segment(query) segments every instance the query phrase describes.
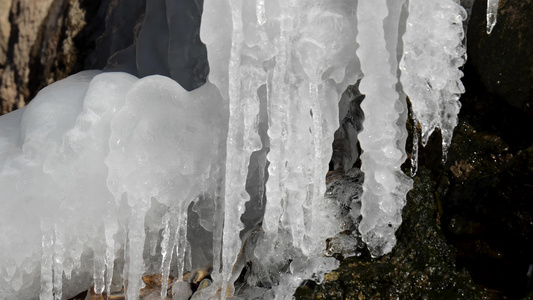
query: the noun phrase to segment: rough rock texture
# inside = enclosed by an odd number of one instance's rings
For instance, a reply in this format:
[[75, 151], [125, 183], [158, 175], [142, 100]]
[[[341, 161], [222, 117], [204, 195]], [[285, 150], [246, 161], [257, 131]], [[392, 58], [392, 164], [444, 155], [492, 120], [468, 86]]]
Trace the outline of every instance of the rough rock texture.
[[87, 34], [91, 27], [86, 25], [93, 20], [101, 1], [97, 0], [44, 0], [40, 1], [22, 0], [1, 0], [0, 5], [0, 99], [1, 106], [0, 115], [25, 105], [43, 87], [57, 80], [84, 69], [84, 58], [94, 42]]
[[13, 0], [13, 2], [3, 1], [2, 6], [9, 9], [2, 12], [2, 23], [5, 24], [6, 13], [9, 25], [2, 29], [2, 44], [0, 58], [1, 67], [0, 88], [0, 100], [2, 103], [2, 112], [7, 112], [23, 105], [25, 97], [30, 96], [24, 86], [27, 86], [29, 79], [29, 72], [30, 54], [37, 38], [40, 25], [45, 19], [52, 4], [51, 0], [40, 1], [35, 3], [31, 1]]
[[[458, 264], [465, 267], [476, 281], [488, 287], [499, 290], [505, 295], [514, 299], [525, 296], [527, 286], [527, 279], [525, 275], [533, 259], [533, 203], [531, 199], [533, 192], [533, 147], [511, 154], [498, 137], [475, 132], [466, 126], [464, 135], [478, 134], [473, 139], [479, 141], [473, 150], [465, 154], [463, 149], [456, 149], [454, 155], [460, 154], [464, 158], [454, 163], [455, 169], [450, 168], [452, 175], [442, 184], [444, 217], [442, 223], [449, 240], [458, 250]], [[456, 170], [469, 170], [464, 173]]]
[[468, 270], [474, 281], [492, 289], [498, 290], [502, 295], [511, 299], [526, 297], [533, 298], [531, 276], [528, 287], [527, 269], [533, 262], [533, 170], [533, 77], [533, 1], [509, 1], [501, 0], [497, 24], [489, 37], [485, 32], [485, 23], [481, 11], [485, 9], [483, 2], [476, 1], [468, 33], [469, 61], [465, 66], [465, 79], [466, 93], [461, 101], [463, 105], [460, 117], [460, 123], [454, 134], [454, 141], [443, 173], [433, 175], [441, 179], [436, 193], [441, 197], [443, 210], [442, 227], [450, 243], [457, 248], [457, 263]]
[[[0, 0], [0, 66], [4, 66], [6, 63], [9, 37], [10, 30], [11, 28], [9, 20], [9, 13], [11, 5], [11, 0]], [[0, 75], [1, 77], [1, 72]]]

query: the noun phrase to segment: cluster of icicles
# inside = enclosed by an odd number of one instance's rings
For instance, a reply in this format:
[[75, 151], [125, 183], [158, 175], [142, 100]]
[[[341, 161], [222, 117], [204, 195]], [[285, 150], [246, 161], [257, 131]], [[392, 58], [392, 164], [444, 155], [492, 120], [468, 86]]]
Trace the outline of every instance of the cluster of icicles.
[[[405, 152], [407, 108], [406, 93], [412, 104], [414, 118], [421, 124], [423, 145], [436, 127], [442, 130], [444, 151], [448, 148], [460, 105], [457, 98], [464, 92], [460, 79], [465, 56], [463, 26], [466, 13], [457, 0], [297, 0], [204, 0], [200, 37], [207, 47], [210, 70], [207, 84], [189, 93], [169, 77], [149, 76], [141, 79], [125, 73], [82, 72], [43, 89], [29, 106], [0, 118], [0, 229], [0, 298], [59, 299], [72, 296], [93, 284], [96, 293], [113, 291], [125, 284], [128, 299], [138, 299], [142, 274], [155, 273], [179, 278], [190, 269], [212, 267], [213, 284], [192, 298], [203, 299], [235, 297], [289, 299], [305, 278], [321, 282], [324, 275], [339, 265], [326, 249], [326, 239], [336, 237], [343, 249], [355, 248], [356, 239], [338, 235], [362, 216], [357, 232], [375, 257], [391, 251], [396, 242], [394, 233], [401, 223], [401, 211], [412, 182], [399, 168], [407, 157]], [[339, 126], [339, 116], [347, 113], [338, 107], [343, 91], [360, 80], [364, 116], [363, 129], [350, 143], [360, 143], [363, 152], [360, 157], [364, 174], [362, 198], [352, 197], [342, 204], [334, 197], [326, 197], [325, 177], [332, 154], [333, 135]], [[172, 17], [172, 5], [161, 1], [159, 16], [150, 22], [164, 22]], [[237, 290], [234, 283], [246, 267], [245, 281]], [[345, 205], [353, 207], [348, 214], [340, 212]], [[350, 157], [350, 168], [357, 157]]]

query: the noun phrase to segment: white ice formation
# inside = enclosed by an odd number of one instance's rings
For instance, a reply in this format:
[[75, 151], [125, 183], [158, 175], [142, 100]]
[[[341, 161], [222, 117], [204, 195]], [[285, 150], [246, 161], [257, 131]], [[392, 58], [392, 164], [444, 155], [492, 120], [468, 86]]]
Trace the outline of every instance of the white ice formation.
[[[374, 257], [390, 252], [395, 243], [394, 233], [401, 222], [401, 210], [412, 181], [399, 170], [406, 157], [405, 148], [407, 111], [404, 94], [409, 94], [418, 121], [424, 129], [423, 141], [427, 140], [427, 131], [439, 126], [448, 144], [459, 107], [457, 99], [462, 90], [459, 80], [465, 50], [461, 48], [463, 11], [456, 1], [415, 1], [369, 0], [350, 1], [346, 0], [300, 1], [291, 0], [205, 0], [200, 35], [206, 45], [210, 71], [207, 84], [189, 92], [168, 77], [158, 75], [141, 78], [119, 72], [84, 71], [46, 87], [27, 107], [0, 117], [0, 298], [40, 299], [65, 299], [93, 285], [96, 292], [118, 290], [125, 282], [128, 299], [138, 299], [144, 273], [180, 276], [184, 271], [212, 266], [213, 285], [193, 295], [193, 299], [219, 299], [233, 296], [244, 299], [291, 299], [296, 288], [307, 278], [321, 282], [323, 275], [339, 266], [332, 252], [353, 256], [358, 237], [338, 234], [355, 226], [362, 215], [359, 231]], [[136, 57], [138, 72], [156, 73], [159, 65], [177, 79], [185, 77], [184, 57], [174, 57], [177, 48], [169, 47], [168, 54], [154, 36], [155, 28], [168, 27], [164, 35], [171, 45], [180, 45], [171, 35], [177, 24], [169, 17], [177, 8], [154, 2], [147, 10], [143, 37], [138, 39], [137, 55], [124, 54], [123, 58]], [[365, 94], [363, 131], [356, 137], [357, 125], [340, 132], [353, 145], [334, 167], [345, 171], [340, 184], [330, 182], [326, 191], [325, 177], [332, 154], [334, 134], [349, 109], [352, 94], [342, 92], [362, 78], [359, 89]], [[357, 157], [357, 139], [364, 151], [360, 158], [365, 179], [361, 190], [362, 172], [352, 167]], [[234, 283], [245, 267], [245, 283], [236, 287]], [[420, 110], [416, 100], [427, 103]], [[397, 61], [403, 56], [401, 72]]]
[[[455, 0], [432, 1], [420, 0], [409, 0], [409, 15], [406, 22], [406, 31], [403, 37], [403, 55], [400, 63], [401, 77], [401, 83], [411, 103], [414, 119], [420, 123], [422, 134], [422, 145], [426, 145], [430, 136], [436, 128], [440, 128], [442, 136], [443, 161], [445, 160], [447, 151], [450, 145], [454, 129], [457, 124], [457, 116], [461, 106], [459, 99], [464, 90], [461, 80], [463, 73], [459, 68], [464, 64], [466, 57], [466, 49], [463, 43], [464, 36], [463, 22], [466, 18], [466, 10]], [[416, 149], [414, 153], [416, 158]]]
[[400, 166], [406, 160], [405, 143], [407, 133], [405, 127], [397, 124], [405, 124], [407, 110], [404, 97], [402, 98], [397, 91], [398, 77], [397, 48], [400, 22], [403, 0], [388, 6], [386, 0], [377, 1], [359, 1], [357, 10], [358, 32], [357, 41], [359, 45], [357, 53], [361, 60], [361, 69], [364, 75], [360, 85], [361, 93], [367, 95], [361, 105], [365, 118], [362, 131], [359, 135], [360, 144], [363, 151], [361, 158], [361, 169], [365, 175], [361, 210], [362, 220], [358, 229], [374, 257], [391, 251], [396, 242], [395, 232], [401, 223], [401, 210], [405, 204], [406, 194], [412, 186], [411, 180], [401, 171]]
[[487, 13], [486, 17], [487, 23], [487, 34], [490, 34], [492, 31], [497, 22], [497, 17], [499, 2], [499, 0], [487, 0]]

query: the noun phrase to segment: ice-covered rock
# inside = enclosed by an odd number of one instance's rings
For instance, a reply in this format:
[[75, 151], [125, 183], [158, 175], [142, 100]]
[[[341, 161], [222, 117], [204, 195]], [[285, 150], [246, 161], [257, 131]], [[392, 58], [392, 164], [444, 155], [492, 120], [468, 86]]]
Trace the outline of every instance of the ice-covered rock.
[[[96, 293], [118, 290], [125, 283], [128, 298], [136, 299], [143, 284], [140, 277], [147, 272], [162, 274], [162, 294], [168, 290], [167, 278], [170, 274], [180, 279], [184, 271], [211, 266], [213, 283], [192, 297], [205, 299], [232, 297], [289, 299], [304, 279], [322, 281], [325, 274], [338, 266], [332, 251], [354, 256], [360, 234], [374, 256], [389, 252], [395, 244], [395, 231], [401, 222], [401, 210], [412, 182], [399, 169], [406, 156], [405, 149], [406, 92], [411, 99], [442, 101], [456, 113], [461, 61], [462, 11], [455, 2], [421, 4], [411, 0], [408, 7], [402, 1], [370, 0], [273, 1], [205, 0], [200, 35], [206, 45], [210, 69], [208, 83], [190, 92], [168, 77], [156, 75], [140, 79], [125, 73], [82, 72], [47, 87], [25, 108], [0, 118], [0, 190], [5, 191], [0, 197], [0, 297], [58, 299], [71, 296], [93, 284]], [[136, 46], [136, 55], [117, 54], [117, 66], [133, 66], [121, 60], [136, 57], [133, 64], [141, 75], [170, 72], [173, 78], [188, 78], [187, 49], [175, 35], [194, 34], [194, 30], [180, 30], [178, 20], [171, 18], [178, 9], [167, 1], [154, 1], [149, 4]], [[347, 184], [344, 190], [330, 186], [327, 197], [325, 177], [332, 154], [332, 145], [340, 117], [345, 119], [347, 112], [358, 111], [351, 124], [337, 133], [348, 145], [334, 162], [334, 169], [346, 171]], [[444, 115], [449, 122], [440, 121], [443, 111], [439, 103], [414, 112], [426, 131], [440, 125], [448, 143], [455, 117]], [[362, 78], [359, 89], [366, 96], [361, 105], [365, 119], [352, 104], [348, 93], [338, 106], [344, 90]], [[361, 172], [353, 167], [359, 156], [356, 144], [359, 140], [363, 152], [360, 157], [365, 178], [361, 193]], [[246, 284], [236, 291], [234, 283], [247, 263]], [[428, 9], [437, 7], [439, 22], [427, 16]], [[429, 79], [435, 93], [424, 94]], [[404, 64], [400, 72], [398, 61], [403, 54]], [[412, 37], [425, 32], [424, 41]], [[398, 83], [399, 74], [409, 79]], [[349, 229], [353, 234], [338, 234]], [[325, 241], [332, 237], [328, 250]]]
[[[208, 184], [206, 179], [213, 165], [220, 161], [219, 145], [225, 136], [225, 113], [218, 90], [209, 83], [194, 92], [187, 92], [173, 80], [159, 76], [140, 79], [125, 73], [109, 73], [83, 72], [45, 88], [25, 109], [9, 114], [0, 120], [7, 125], [1, 129], [21, 128], [19, 137], [12, 131], [2, 137], [2, 189], [6, 191], [2, 197], [2, 267], [0, 271], [9, 284], [0, 286], [0, 295], [17, 295], [30, 298], [38, 293], [39, 285], [25, 281], [25, 290], [18, 291], [21, 278], [28, 275], [41, 282], [41, 299], [61, 298], [63, 289], [68, 296], [79, 291], [79, 286], [69, 289], [71, 281], [88, 284], [93, 280], [96, 292], [110, 289], [115, 260], [125, 260], [127, 269], [123, 275], [128, 279], [129, 293], [134, 299], [140, 288], [140, 277], [145, 272], [144, 247], [152, 233], [158, 242], [159, 231], [166, 225], [169, 229], [164, 249], [170, 254], [177, 243], [182, 253], [187, 247], [183, 232], [186, 228], [188, 206]], [[151, 210], [153, 200], [166, 208]], [[164, 264], [170, 265], [170, 261], [163, 255]], [[201, 109], [207, 106], [214, 108], [208, 111]], [[68, 281], [63, 285], [63, 272]], [[145, 226], [149, 234], [145, 239]], [[171, 218], [164, 216], [174, 212]]]

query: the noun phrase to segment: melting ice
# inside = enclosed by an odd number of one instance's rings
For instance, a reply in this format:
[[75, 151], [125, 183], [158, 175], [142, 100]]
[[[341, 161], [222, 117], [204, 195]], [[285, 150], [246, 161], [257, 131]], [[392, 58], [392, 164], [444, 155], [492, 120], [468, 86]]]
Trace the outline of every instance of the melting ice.
[[[128, 299], [138, 299], [144, 273], [180, 276], [190, 269], [212, 267], [213, 284], [194, 297], [202, 299], [232, 297], [289, 299], [304, 279], [323, 280], [323, 275], [339, 266], [331, 251], [353, 256], [359, 233], [375, 257], [391, 251], [411, 181], [399, 168], [406, 158], [405, 147], [406, 93], [412, 102], [415, 118], [421, 123], [423, 144], [434, 127], [442, 128], [445, 145], [449, 144], [459, 108], [458, 97], [463, 91], [458, 68], [464, 63], [462, 20], [467, 16], [457, 1], [324, 0], [320, 1], [226, 1], [204, 0], [200, 37], [206, 45], [210, 71], [207, 83], [190, 92], [168, 77], [158, 75], [141, 78], [118, 72], [84, 71], [44, 88], [28, 106], [0, 118], [0, 298], [59, 299], [70, 297], [92, 285], [97, 293], [119, 290], [125, 283]], [[161, 4], [148, 7], [139, 49], [147, 49], [153, 41], [149, 26], [168, 26], [168, 42], [173, 44], [171, 15], [178, 8]], [[334, 165], [337, 172], [344, 173], [343, 184], [326, 186], [325, 179], [335, 136], [345, 139], [348, 150]], [[365, 95], [361, 108], [365, 117], [350, 115], [358, 80], [361, 93]], [[184, 58], [169, 50], [167, 60], [172, 72]], [[361, 171], [353, 168], [358, 141], [363, 149]], [[236, 288], [234, 283], [246, 266], [245, 284]], [[352, 118], [352, 124], [339, 128], [339, 119]], [[354, 235], [338, 234], [350, 228]], [[161, 64], [160, 55], [150, 58]]]

